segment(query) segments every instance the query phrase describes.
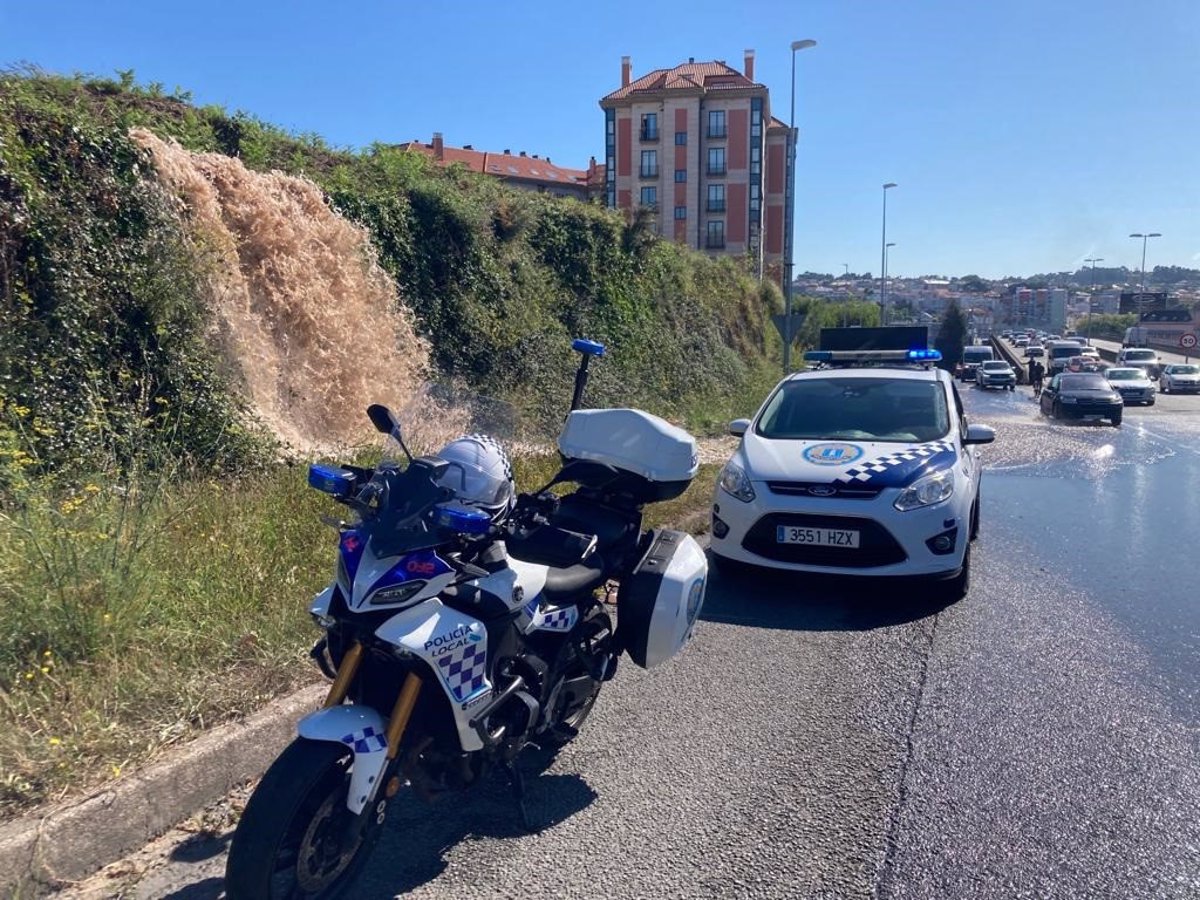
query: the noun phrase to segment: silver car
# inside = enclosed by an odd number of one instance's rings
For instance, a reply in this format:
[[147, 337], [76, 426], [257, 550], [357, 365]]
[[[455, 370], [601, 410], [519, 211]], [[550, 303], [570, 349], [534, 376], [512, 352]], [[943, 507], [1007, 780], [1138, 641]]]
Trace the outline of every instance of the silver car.
[[1200, 393], [1200, 366], [1193, 364], [1172, 364], [1164, 367], [1159, 379], [1159, 388], [1164, 393]]
[[1141, 403], [1151, 407], [1155, 402], [1156, 387], [1143, 368], [1137, 367], [1113, 367], [1106, 370], [1105, 375], [1113, 389], [1119, 393], [1126, 406], [1136, 403]]

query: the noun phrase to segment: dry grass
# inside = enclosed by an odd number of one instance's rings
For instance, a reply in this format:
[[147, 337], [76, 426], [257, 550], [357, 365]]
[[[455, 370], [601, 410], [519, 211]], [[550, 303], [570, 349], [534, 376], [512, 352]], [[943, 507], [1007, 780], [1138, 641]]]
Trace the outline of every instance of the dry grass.
[[[0, 513], [0, 599], [6, 611], [0, 641], [0, 819], [22, 814], [35, 806], [86, 790], [147, 762], [201, 730], [242, 716], [318, 677], [306, 656], [316, 633], [307, 615], [307, 600], [326, 583], [333, 565], [333, 533], [318, 521], [331, 505], [305, 486], [304, 467], [280, 466], [257, 478], [241, 482], [145, 483], [135, 489], [98, 481], [66, 495], [31, 497], [23, 508]], [[647, 526], [677, 522], [701, 530], [718, 467], [708, 463], [683, 497], [647, 509]], [[522, 455], [513, 461], [519, 487], [528, 491], [550, 480], [558, 465], [554, 455]]]

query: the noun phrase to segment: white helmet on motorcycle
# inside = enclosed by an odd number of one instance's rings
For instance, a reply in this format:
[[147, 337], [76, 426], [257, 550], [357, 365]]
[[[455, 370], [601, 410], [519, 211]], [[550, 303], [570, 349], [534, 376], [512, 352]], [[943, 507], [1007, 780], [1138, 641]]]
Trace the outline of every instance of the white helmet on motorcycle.
[[500, 444], [488, 435], [472, 434], [455, 439], [437, 452], [436, 456], [450, 463], [450, 467], [439, 479], [440, 484], [453, 490], [456, 498], [462, 502], [486, 512], [497, 522], [510, 511], [515, 502], [515, 487], [510, 460]]

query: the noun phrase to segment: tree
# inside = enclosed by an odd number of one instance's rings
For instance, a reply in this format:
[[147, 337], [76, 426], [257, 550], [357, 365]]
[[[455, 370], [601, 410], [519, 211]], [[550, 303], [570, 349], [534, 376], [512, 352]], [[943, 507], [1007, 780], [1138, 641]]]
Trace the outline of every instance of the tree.
[[959, 286], [965, 291], [975, 293], [983, 293], [990, 289], [990, 284], [979, 276], [974, 274], [970, 274], [962, 277], [959, 281]]
[[967, 319], [956, 301], [952, 298], [941, 321], [934, 347], [943, 355], [940, 367], [952, 371], [962, 357], [967, 333]]

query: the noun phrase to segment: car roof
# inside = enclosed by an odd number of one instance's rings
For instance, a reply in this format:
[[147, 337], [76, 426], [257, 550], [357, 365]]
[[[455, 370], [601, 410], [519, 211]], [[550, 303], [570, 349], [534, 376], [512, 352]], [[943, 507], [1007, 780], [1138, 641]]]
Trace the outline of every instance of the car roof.
[[786, 381], [807, 380], [832, 377], [867, 378], [885, 378], [909, 380], [934, 380], [945, 381], [949, 380], [949, 374], [935, 367], [927, 368], [915, 365], [897, 365], [855, 366], [833, 366], [796, 372], [784, 379]]

